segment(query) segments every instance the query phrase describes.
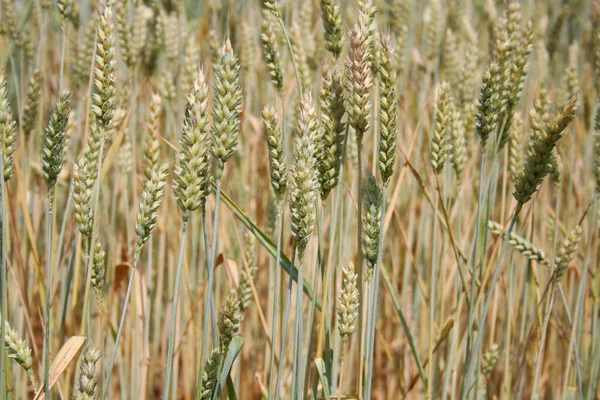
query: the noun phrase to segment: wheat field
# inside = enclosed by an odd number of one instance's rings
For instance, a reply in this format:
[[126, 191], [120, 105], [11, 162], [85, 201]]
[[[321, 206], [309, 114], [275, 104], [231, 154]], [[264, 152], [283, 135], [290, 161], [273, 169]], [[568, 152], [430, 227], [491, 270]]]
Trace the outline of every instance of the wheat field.
[[0, 399], [377, 399], [600, 399], [600, 0], [0, 0]]

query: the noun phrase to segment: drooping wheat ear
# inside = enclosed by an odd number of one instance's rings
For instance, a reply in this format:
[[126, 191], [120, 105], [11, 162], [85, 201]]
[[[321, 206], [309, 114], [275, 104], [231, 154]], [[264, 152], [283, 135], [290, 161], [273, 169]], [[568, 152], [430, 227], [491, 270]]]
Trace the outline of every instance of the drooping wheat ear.
[[190, 33], [187, 38], [185, 49], [184, 64], [184, 85], [183, 87], [186, 92], [190, 90], [193, 86], [199, 71], [200, 56], [200, 52], [199, 41], [194, 33]]
[[563, 240], [560, 248], [555, 260], [555, 266], [554, 270], [556, 283], [560, 281], [564, 275], [570, 263], [574, 258], [582, 236], [582, 230], [581, 225], [577, 225]]
[[432, 167], [435, 173], [438, 174], [442, 171], [447, 157], [449, 145], [451, 144], [451, 138], [453, 127], [454, 108], [450, 94], [450, 87], [447, 82], [442, 82], [438, 88], [436, 95], [436, 109], [435, 120], [432, 137], [430, 155]]
[[315, 146], [313, 134], [319, 129], [315, 109], [310, 91], [303, 96], [300, 106], [300, 115], [297, 125], [297, 136], [295, 140], [294, 158], [295, 162], [291, 173], [290, 194], [290, 205], [292, 225], [292, 230], [299, 260], [302, 260], [303, 254], [314, 228], [316, 218], [315, 211], [315, 204], [318, 187], [318, 183], [316, 173]]
[[343, 31], [343, 22], [339, 6], [336, 0], [320, 0], [320, 4], [321, 14], [324, 30], [325, 48], [333, 54], [334, 58], [338, 59], [341, 53], [344, 44]]
[[479, 48], [477, 38], [474, 36], [469, 38], [469, 39], [464, 52], [462, 70], [460, 71], [459, 90], [460, 95], [459, 97], [460, 103], [464, 113], [465, 108], [472, 105], [475, 100], [475, 95], [477, 83], [476, 80], [476, 73], [479, 60]]
[[180, 151], [177, 157], [178, 162], [175, 169], [174, 190], [176, 199], [183, 213], [183, 220], [187, 221], [192, 211], [204, 206], [210, 183], [210, 145], [208, 111], [208, 87], [205, 81], [204, 73], [200, 72], [197, 79], [188, 96], [182, 132], [180, 139]]
[[272, 188], [277, 199], [278, 206], [280, 207], [285, 197], [288, 184], [288, 175], [287, 164], [284, 149], [283, 138], [281, 130], [279, 126], [279, 121], [274, 108], [270, 106], [266, 106], [263, 110], [262, 114], [266, 140], [268, 148], [271, 183]]
[[488, 66], [483, 76], [481, 89], [475, 117], [475, 124], [476, 130], [481, 140], [481, 148], [484, 152], [489, 137], [495, 130], [499, 117], [500, 97], [501, 91], [496, 78], [499, 73], [499, 65], [493, 61]]
[[137, 238], [136, 247], [134, 255], [135, 264], [139, 258], [141, 250], [145, 242], [152, 236], [152, 232], [156, 224], [158, 213], [158, 209], [161, 203], [168, 173], [168, 163], [162, 163], [157, 166], [153, 172], [151, 178], [145, 182], [140, 202], [136, 220], [136, 229]]
[[35, 392], [36, 388], [35, 377], [32, 365], [32, 357], [31, 355], [32, 351], [24, 339], [20, 338], [18, 334], [10, 325], [8, 321], [5, 321], [5, 344], [6, 354], [8, 358], [13, 360], [24, 369]]
[[370, 122], [370, 91], [373, 84], [373, 80], [371, 71], [368, 61], [368, 57], [366, 35], [366, 27], [355, 24], [349, 33], [349, 50], [345, 65], [344, 95], [345, 99], [345, 105], [350, 125], [355, 129], [357, 136], [357, 142], [362, 144], [362, 135], [368, 130]]
[[365, 42], [366, 58], [373, 75], [377, 74], [378, 66], [378, 49], [376, 41], [377, 39], [377, 22], [376, 24], [377, 9], [373, 4], [372, 0], [358, 0], [358, 24], [365, 27]]
[[112, 9], [108, 6], [100, 16], [97, 30], [96, 51], [96, 55], [94, 71], [94, 81], [95, 91], [92, 96], [92, 110], [95, 116], [99, 128], [103, 131], [108, 130], [111, 124], [115, 107], [116, 98], [115, 69], [115, 41], [112, 17]]
[[162, 99], [159, 94], [153, 93], [149, 107], [149, 116], [147, 126], [147, 133], [144, 140], [143, 163], [143, 172], [146, 179], [150, 179], [153, 170], [158, 163], [160, 158], [160, 130], [162, 107]]
[[0, 142], [3, 160], [3, 172], [5, 182], [11, 178], [13, 174], [13, 161], [15, 150], [16, 138], [17, 134], [16, 123], [13, 118], [11, 109], [8, 101], [7, 84], [2, 70], [0, 70], [0, 138]]
[[562, 136], [567, 126], [575, 117], [576, 110], [578, 106], [578, 96], [575, 96], [553, 117], [545, 124], [543, 132], [538, 136], [533, 138], [529, 144], [522, 169], [517, 176], [514, 184], [515, 188], [514, 195], [515, 199], [523, 204], [530, 200], [532, 195], [536, 192], [544, 177], [551, 171], [549, 162], [558, 141]]
[[338, 316], [338, 330], [340, 335], [343, 339], [347, 339], [350, 335], [356, 331], [356, 322], [358, 315], [359, 299], [359, 295], [357, 283], [357, 274], [354, 265], [351, 261], [348, 266], [342, 268], [342, 287], [339, 298], [337, 310]]
[[212, 138], [214, 142], [212, 148], [213, 154], [217, 161], [217, 179], [221, 177], [225, 162], [233, 155], [237, 148], [240, 128], [240, 118], [242, 95], [239, 73], [240, 67], [237, 59], [233, 52], [229, 38], [221, 50], [221, 57], [216, 69], [214, 82], [213, 121]]
[[79, 374], [79, 376], [73, 396], [73, 400], [92, 400], [96, 398], [96, 390], [97, 386], [96, 375], [96, 364], [100, 359], [102, 355], [100, 351], [96, 351], [90, 345], [82, 352]]
[[44, 140], [42, 152], [42, 170], [44, 178], [46, 181], [48, 194], [51, 196], [59, 174], [62, 169], [66, 156], [65, 148], [67, 136], [66, 134], [68, 121], [71, 110], [71, 92], [66, 88], [60, 95], [55, 109], [50, 118], [48, 125], [45, 130]]
[[364, 205], [362, 219], [363, 230], [361, 236], [362, 249], [365, 259], [367, 267], [367, 279], [370, 283], [373, 277], [374, 269], [376, 265], [379, 252], [379, 243], [381, 222], [382, 200], [382, 193], [373, 175], [369, 175], [368, 181], [364, 182], [364, 187], [363, 191], [364, 195], [363, 200]]
[[[548, 267], [549, 263], [545, 256], [545, 253], [530, 242], [513, 232], [511, 232], [508, 242], [510, 244], [518, 251], [529, 259], [534, 260]], [[498, 235], [502, 235], [502, 239], [506, 237], [506, 233], [502, 225], [491, 220], [488, 222], [488, 226], [491, 232]]]
[[455, 87], [459, 80], [461, 71], [460, 70], [459, 56], [457, 38], [449, 27], [446, 31], [443, 45], [442, 75], [443, 79], [449, 83], [451, 87]]
[[450, 147], [450, 160], [457, 179], [458, 187], [462, 184], [464, 176], [463, 175], [464, 168], [467, 161], [468, 155], [467, 156], [468, 151], [466, 135], [463, 119], [461, 117], [460, 112], [455, 110], [452, 119], [454, 125], [451, 130], [450, 139], [452, 143]]
[[91, 283], [94, 290], [95, 295], [98, 307], [102, 313], [104, 310], [104, 302], [103, 295], [105, 275], [106, 269], [105, 252], [99, 239], [97, 239], [94, 249], [93, 255], [93, 259], [91, 271]]
[[256, 264], [256, 243], [254, 235], [250, 231], [245, 231], [244, 238], [244, 245], [243, 249], [244, 257], [248, 267], [248, 271], [250, 271], [250, 276], [246, 273], [246, 269], [242, 268], [240, 275], [240, 281], [238, 289], [238, 293], [240, 302], [240, 312], [243, 314], [250, 304], [252, 299], [252, 290], [250, 282], [255, 279], [258, 268]]
[[40, 93], [41, 73], [39, 69], [35, 69], [32, 74], [29, 80], [26, 103], [23, 112], [23, 134], [27, 136], [33, 131], [37, 122], [39, 110]]
[[495, 343], [490, 346], [489, 350], [484, 353], [483, 355], [482, 368], [482, 372], [484, 376], [489, 377], [497, 363], [499, 359], [499, 345]]
[[261, 31], [260, 37], [262, 45], [262, 54], [272, 82], [281, 95], [283, 91], [283, 67], [277, 45], [277, 40], [274, 31], [272, 16], [268, 10], [263, 10], [262, 16]]
[[395, 53], [390, 36], [384, 35], [380, 38], [379, 47], [379, 88], [380, 94], [379, 98], [380, 106], [379, 120], [380, 124], [379, 153], [379, 162], [378, 164], [383, 186], [387, 187], [390, 178], [393, 174], [396, 159], [396, 155], [398, 107], [396, 88], [398, 84], [397, 71], [394, 65]]
[[219, 333], [219, 350], [222, 354], [226, 354], [232, 339], [238, 335], [242, 318], [240, 300], [236, 289], [231, 289], [226, 297], [225, 302], [219, 315], [218, 323]]
[[319, 140], [316, 144], [316, 152], [319, 175], [318, 175], [321, 200], [326, 201], [331, 190], [337, 185], [342, 158], [344, 140], [345, 136], [345, 125], [342, 121], [345, 113], [343, 89], [343, 79], [341, 74], [337, 69], [331, 70], [325, 68], [320, 95], [320, 105], [321, 111], [320, 118], [322, 133]]
[[240, 33], [239, 52], [240, 64], [242, 69], [247, 72], [253, 69], [254, 64], [256, 56], [255, 34], [253, 29], [246, 19], [240, 25]]
[[293, 20], [290, 29], [290, 39], [295, 58], [296, 65], [300, 79], [300, 82], [304, 91], [310, 88], [312, 84], [311, 79], [311, 72], [308, 63], [307, 50], [305, 44], [304, 32], [302, 32], [300, 26], [296, 20]]
[[440, 38], [443, 32], [441, 29], [443, 29], [441, 21], [441, 6], [439, 0], [432, 0], [425, 11], [424, 17], [425, 41], [424, 46], [425, 50], [424, 51], [425, 59], [431, 62], [438, 54], [439, 50]]
[[199, 392], [200, 394], [199, 400], [208, 400], [212, 399], [214, 391], [216, 387], [219, 369], [221, 363], [222, 355], [218, 349], [213, 349], [205, 364], [203, 375], [202, 374], [201, 388]]
[[513, 117], [511, 127], [509, 146], [509, 164], [510, 178], [514, 185], [515, 180], [522, 163], [522, 154], [523, 132], [523, 127], [522, 118], [520, 112], [516, 112]]

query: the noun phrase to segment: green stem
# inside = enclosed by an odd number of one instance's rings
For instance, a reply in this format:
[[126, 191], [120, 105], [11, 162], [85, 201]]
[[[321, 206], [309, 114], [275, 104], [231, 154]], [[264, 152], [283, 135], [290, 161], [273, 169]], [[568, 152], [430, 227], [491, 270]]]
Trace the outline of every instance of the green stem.
[[1, 246], [0, 293], [0, 299], [1, 303], [0, 310], [0, 335], [1, 339], [0, 356], [0, 398], [6, 399], [6, 389], [5, 340], [5, 319], [7, 315], [7, 298], [6, 294], [7, 290], [6, 280], [7, 256], [7, 237], [6, 210], [5, 191], [4, 168], [3, 151], [0, 149], [0, 209], [1, 217], [0, 221], [1, 227]]
[[168, 348], [166, 365], [165, 384], [164, 383], [163, 399], [168, 400], [170, 392], [170, 380], [172, 372], [174, 352], [174, 344], [177, 316], [177, 312], [181, 275], [187, 235], [187, 225], [188, 221], [185, 218], [182, 222], [181, 231], [181, 240], [176, 273], [174, 293], [168, 334]]
[[437, 241], [438, 219], [439, 197], [439, 190], [435, 195], [434, 220], [434, 225], [432, 234], [433, 236], [431, 268], [430, 285], [430, 296], [429, 300], [430, 306], [429, 318], [428, 339], [429, 343], [428, 348], [429, 355], [428, 378], [429, 384], [427, 387], [428, 398], [432, 398], [432, 394], [434, 381], [434, 367], [435, 363], [433, 359], [434, 335], [435, 313], [436, 266], [437, 260]]
[[[281, 255], [280, 249], [281, 249], [283, 218], [283, 213], [280, 205], [279, 207], [276, 220], [277, 237], [277, 243], [275, 271], [275, 286], [273, 296], [272, 324], [271, 329], [271, 339], [272, 343], [269, 367], [269, 389], [268, 393], [271, 400], [274, 396], [274, 375], [275, 347], [280, 306], [281, 276], [281, 270], [279, 266]], [[281, 364], [281, 353], [279, 358]]]
[[[278, 400], [281, 378], [283, 372], [284, 356], [284, 352], [286, 341], [288, 324], [290, 309], [292, 286], [293, 280], [291, 272], [289, 278], [285, 306], [284, 314], [282, 323], [283, 325], [283, 330], [281, 340], [281, 344], [279, 353], [280, 355], [277, 378], [275, 388], [274, 400]], [[296, 245], [294, 244], [292, 249], [291, 266], [290, 271], [293, 270], [295, 260], [296, 256]], [[300, 279], [296, 282], [302, 282]]]
[[366, 373], [367, 373], [365, 390], [363, 396], [364, 400], [370, 400], [371, 396], [374, 349], [374, 344], [376, 327], [377, 307], [380, 277], [381, 260], [383, 256], [383, 242], [385, 218], [386, 206], [386, 194], [387, 188], [385, 185], [382, 190], [382, 202], [380, 226], [377, 260], [374, 273], [375, 274], [374, 279], [373, 292], [370, 306], [370, 310], [368, 314], [369, 318], [367, 328], [367, 354], [368, 360]]
[[53, 210], [52, 206], [54, 194], [54, 188], [48, 188], [47, 199], [47, 210], [46, 233], [46, 288], [45, 321], [44, 360], [44, 392], [47, 398], [51, 398], [51, 394], [49, 390], [50, 348], [50, 332], [51, 326], [50, 322], [51, 318], [50, 311], [51, 276], [52, 243], [52, 226]]

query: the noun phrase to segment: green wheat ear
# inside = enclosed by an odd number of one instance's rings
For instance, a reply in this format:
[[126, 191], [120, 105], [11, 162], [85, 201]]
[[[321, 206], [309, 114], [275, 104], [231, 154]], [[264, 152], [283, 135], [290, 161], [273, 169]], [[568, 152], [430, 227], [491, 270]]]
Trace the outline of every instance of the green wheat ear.
[[358, 286], [357, 282], [358, 278], [353, 263], [351, 263], [346, 267], [342, 267], [342, 287], [339, 298], [337, 310], [338, 316], [338, 330], [341, 337], [347, 339], [347, 337], [356, 331], [356, 321], [358, 316], [359, 298]]
[[42, 155], [42, 172], [48, 188], [48, 193], [52, 192], [57, 180], [59, 174], [62, 169], [66, 156], [65, 145], [66, 147], [68, 121], [71, 110], [71, 92], [65, 89], [60, 96], [55, 109], [51, 116], [47, 127], [45, 131]]
[[379, 254], [379, 244], [381, 232], [382, 193], [373, 175], [369, 175], [368, 179], [364, 184], [364, 196], [363, 200], [364, 204], [362, 217], [363, 229], [361, 236], [362, 249], [365, 259], [367, 267], [367, 280], [372, 281], [374, 270], [377, 263], [377, 258]]
[[3, 71], [0, 68], [0, 150], [2, 151], [3, 163], [3, 173], [5, 182], [11, 178], [13, 174], [13, 159], [14, 157], [17, 132], [16, 122], [13, 117], [8, 100], [7, 83], [4, 77]]

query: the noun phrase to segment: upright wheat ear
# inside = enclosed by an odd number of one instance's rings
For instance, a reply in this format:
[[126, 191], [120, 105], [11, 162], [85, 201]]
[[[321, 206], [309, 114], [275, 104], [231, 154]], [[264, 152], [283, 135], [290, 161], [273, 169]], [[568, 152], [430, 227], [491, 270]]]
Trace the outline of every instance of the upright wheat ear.
[[263, 10], [260, 39], [262, 44], [263, 52], [263, 58], [267, 66], [271, 81], [279, 93], [282, 94], [283, 90], [283, 67], [278, 49], [277, 48], [277, 42], [272, 20], [272, 16], [268, 10]]
[[67, 126], [71, 108], [71, 92], [65, 89], [61, 94], [47, 127], [45, 131], [43, 148], [42, 153], [42, 172], [47, 184], [47, 188], [49, 196], [53, 196], [53, 191], [59, 174], [62, 169], [66, 155], [65, 147], [67, 138]]
[[218, 326], [220, 335], [219, 340], [219, 350], [222, 354], [226, 354], [230, 343], [233, 338], [238, 335], [242, 318], [241, 314], [239, 297], [236, 290], [232, 289], [227, 296], [221, 312], [219, 315]]
[[454, 108], [450, 96], [448, 83], [442, 82], [437, 91], [435, 122], [431, 142], [431, 150], [430, 154], [432, 167], [435, 173], [439, 174], [443, 169], [447, 156], [449, 143], [450, 145], [453, 126]]
[[390, 177], [393, 175], [396, 158], [398, 103], [396, 89], [398, 83], [396, 67], [394, 67], [395, 55], [395, 51], [391, 43], [391, 39], [388, 35], [384, 35], [380, 40], [379, 44], [379, 93], [380, 111], [379, 116], [380, 128], [379, 151], [378, 165], [384, 188], [388, 185]]
[[35, 69], [29, 79], [29, 83], [25, 108], [23, 111], [23, 134], [28, 135], [32, 132], [37, 122], [38, 117], [41, 83], [41, 73], [39, 69]]
[[564, 239], [555, 260], [555, 279], [558, 283], [562, 279], [570, 262], [574, 259], [580, 240], [581, 242], [582, 230], [581, 225], [577, 225]]
[[332, 53], [335, 58], [339, 58], [343, 45], [343, 22], [339, 6], [336, 0], [320, 0], [321, 15], [324, 29], [325, 48]]
[[270, 171], [271, 185], [277, 199], [279, 207], [282, 204], [287, 190], [288, 182], [288, 177], [287, 164], [284, 152], [284, 147], [282, 133], [279, 124], [279, 120], [273, 107], [267, 106], [262, 111], [263, 122], [268, 149]]
[[381, 223], [382, 199], [382, 193], [377, 184], [374, 176], [370, 175], [368, 179], [364, 184], [364, 205], [362, 218], [363, 224], [363, 229], [361, 236], [362, 249], [366, 262], [367, 268], [367, 276], [368, 282], [372, 280], [375, 267], [377, 263], [377, 258], [379, 254], [379, 246]]
[[81, 359], [79, 376], [73, 396], [73, 400], [91, 400], [96, 398], [96, 390], [97, 386], [96, 375], [96, 364], [100, 359], [102, 355], [99, 351], [94, 350], [92, 347], [88, 347], [83, 352]]
[[233, 155], [237, 148], [240, 125], [240, 117], [242, 96], [239, 73], [240, 67], [238, 61], [233, 52], [230, 41], [227, 40], [221, 51], [221, 57], [215, 73], [214, 88], [215, 93], [213, 107], [213, 154], [217, 161], [217, 180], [221, 177], [225, 162]]
[[214, 391], [216, 387], [219, 369], [221, 362], [222, 357], [220, 351], [217, 349], [213, 349], [208, 359], [207, 359], [202, 378], [201, 383], [199, 400], [208, 400], [212, 399]]
[[94, 81], [95, 91], [92, 96], [92, 110], [95, 116], [99, 128], [105, 133], [110, 127], [115, 109], [116, 96], [115, 55], [115, 44], [114, 30], [112, 18], [113, 14], [111, 7], [106, 7], [104, 11], [100, 16], [97, 32], [96, 51], [94, 74]]
[[355, 129], [357, 136], [357, 142], [362, 144], [362, 136], [370, 126], [370, 91], [373, 84], [373, 80], [369, 63], [366, 34], [368, 28], [355, 23], [349, 34], [350, 38], [350, 45], [347, 58], [345, 64], [345, 78], [344, 82], [345, 96], [345, 104], [349, 123]]
[[8, 100], [7, 87], [7, 83], [4, 77], [3, 71], [0, 68], [0, 148], [2, 154], [4, 181], [8, 181], [13, 176], [13, 162], [17, 132], [16, 123], [13, 118]]
[[158, 217], [158, 209], [161, 203], [168, 173], [168, 163], [164, 163], [158, 165], [152, 174], [150, 179], [145, 182], [142, 193], [136, 220], [136, 227], [137, 241], [134, 256], [134, 262], [137, 263], [144, 243], [150, 238]]
[[342, 267], [342, 287], [337, 308], [338, 318], [338, 330], [341, 337], [345, 340], [347, 340], [348, 336], [356, 331], [356, 321], [358, 316], [359, 298], [359, 294], [357, 284], [357, 275], [353, 263], [349, 263], [348, 267]]

